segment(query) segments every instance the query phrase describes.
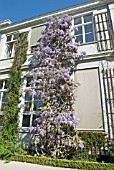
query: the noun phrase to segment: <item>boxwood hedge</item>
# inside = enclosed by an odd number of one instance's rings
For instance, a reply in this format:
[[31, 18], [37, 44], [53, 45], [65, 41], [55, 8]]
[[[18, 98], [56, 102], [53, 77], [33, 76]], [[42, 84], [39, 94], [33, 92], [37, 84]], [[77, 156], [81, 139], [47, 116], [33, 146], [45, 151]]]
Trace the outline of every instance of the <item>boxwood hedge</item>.
[[14, 155], [11, 160], [16, 161], [26, 162], [31, 163], [43, 165], [58, 167], [71, 168], [81, 169], [92, 170], [114, 170], [114, 164], [106, 163], [91, 162], [83, 161], [76, 161], [63, 159], [59, 159], [44, 157], [35, 156], [21, 155]]

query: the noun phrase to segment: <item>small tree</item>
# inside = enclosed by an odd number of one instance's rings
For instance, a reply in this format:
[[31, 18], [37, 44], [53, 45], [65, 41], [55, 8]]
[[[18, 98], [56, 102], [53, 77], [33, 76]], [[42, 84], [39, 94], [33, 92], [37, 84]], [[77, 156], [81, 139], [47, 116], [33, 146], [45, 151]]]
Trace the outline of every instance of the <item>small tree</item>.
[[76, 29], [72, 27], [72, 18], [65, 14], [62, 18], [58, 17], [52, 17], [47, 21], [45, 31], [42, 32], [43, 37], [38, 41], [37, 46], [37, 50], [30, 60], [30, 66], [34, 67], [30, 73], [33, 77], [33, 80], [31, 82], [31, 89], [30, 93], [33, 94], [42, 100], [42, 107], [38, 109], [37, 113], [37, 117], [34, 122], [36, 126], [34, 129], [33, 127], [29, 130], [32, 132], [34, 131], [37, 135], [38, 139], [36, 143], [36, 148], [42, 148], [42, 154], [45, 153], [52, 156], [63, 157], [66, 149], [70, 149], [71, 147], [75, 148], [79, 145], [83, 149], [83, 144], [81, 140], [78, 140], [76, 127], [79, 122], [79, 119], [76, 119], [76, 114], [74, 110], [74, 105], [75, 101], [74, 90], [78, 85], [71, 78], [72, 72], [73, 74], [75, 63], [76, 65], [77, 60], [83, 59], [85, 53], [78, 53], [77, 50], [80, 43], [73, 42], [75, 38], [73, 33]]

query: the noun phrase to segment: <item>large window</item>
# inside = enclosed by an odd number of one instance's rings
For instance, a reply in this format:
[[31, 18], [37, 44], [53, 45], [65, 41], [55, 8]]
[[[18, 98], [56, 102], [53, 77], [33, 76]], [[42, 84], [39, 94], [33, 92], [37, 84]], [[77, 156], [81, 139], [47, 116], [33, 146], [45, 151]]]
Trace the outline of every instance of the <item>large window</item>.
[[[30, 84], [32, 77], [26, 77], [25, 84], [26, 84], [24, 96], [24, 101], [23, 114], [22, 127], [29, 127], [34, 126], [34, 120], [36, 117], [36, 111], [38, 111], [38, 108], [42, 107], [42, 102], [40, 98], [38, 98], [38, 96], [34, 94], [32, 95], [30, 95], [29, 91], [30, 87]], [[35, 84], [34, 87], [35, 88], [36, 88]]]
[[20, 34], [17, 33], [13, 34], [7, 35], [6, 46], [6, 57], [9, 58], [14, 57], [14, 51], [15, 43], [17, 40], [19, 36], [19, 35]]
[[94, 37], [93, 24], [93, 17], [90, 13], [89, 15], [82, 16], [74, 19], [74, 25], [77, 26], [78, 30], [78, 31], [75, 32], [77, 39], [76, 37], [76, 42], [86, 43], [94, 41]]
[[7, 79], [5, 80], [0, 80], [0, 126], [4, 125], [3, 124], [3, 119], [2, 121], [3, 117], [3, 109], [4, 105], [7, 101], [6, 94], [7, 96], [8, 86]]

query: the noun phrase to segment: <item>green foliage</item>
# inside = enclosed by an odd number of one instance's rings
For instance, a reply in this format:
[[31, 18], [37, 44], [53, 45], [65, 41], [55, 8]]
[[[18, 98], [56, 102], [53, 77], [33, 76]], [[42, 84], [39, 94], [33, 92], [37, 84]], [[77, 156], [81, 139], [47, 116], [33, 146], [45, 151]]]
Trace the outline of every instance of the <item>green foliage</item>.
[[105, 146], [105, 141], [106, 143], [105, 138], [106, 134], [101, 132], [93, 132], [90, 131], [86, 132], [79, 132], [78, 135], [84, 143], [84, 148], [83, 150], [79, 149], [77, 149], [74, 153], [73, 151], [72, 158], [74, 160], [88, 160], [88, 152], [93, 148], [95, 149], [92, 152], [92, 156], [91, 161], [96, 161], [97, 157], [98, 157], [97, 152], [101, 147]]
[[7, 102], [4, 107], [3, 126], [2, 133], [0, 139], [1, 142], [0, 147], [0, 155], [6, 157], [7, 157], [14, 153], [14, 150], [15, 152], [17, 147], [18, 133], [18, 117], [19, 109], [18, 105], [20, 102], [20, 89], [22, 81], [21, 79], [22, 73], [22, 66], [26, 60], [26, 55], [28, 44], [27, 39], [28, 33], [21, 33], [15, 47], [15, 55], [12, 66], [10, 70], [10, 77], [8, 81], [8, 89]]
[[11, 160], [11, 156], [15, 154], [16, 153], [21, 154], [25, 154], [26, 152], [25, 151], [21, 149], [20, 145], [16, 142], [14, 144], [14, 141], [3, 140], [5, 139], [1, 137], [0, 140], [1, 138], [0, 143], [0, 159], [9, 160]]
[[114, 168], [114, 164], [103, 163], [91, 162], [81, 161], [77, 161], [62, 159], [58, 159], [43, 157], [23, 155], [14, 155], [12, 158], [13, 161], [18, 161], [31, 163], [43, 165], [58, 167], [73, 168], [80, 169], [95, 170], [113, 170]]
[[112, 141], [109, 147], [109, 155], [110, 153], [109, 161], [110, 163], [114, 163], [114, 141]]
[[105, 139], [106, 133], [100, 132], [95, 132], [88, 131], [84, 132], [79, 132], [79, 136], [85, 143], [87, 148], [90, 148], [92, 146], [99, 148], [103, 146], [104, 146], [105, 142], [106, 142]]

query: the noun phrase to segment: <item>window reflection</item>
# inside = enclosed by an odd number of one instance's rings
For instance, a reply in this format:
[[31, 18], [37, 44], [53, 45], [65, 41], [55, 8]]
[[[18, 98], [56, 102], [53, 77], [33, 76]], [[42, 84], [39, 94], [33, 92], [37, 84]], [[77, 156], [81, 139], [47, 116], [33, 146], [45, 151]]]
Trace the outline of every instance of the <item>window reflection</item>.
[[30, 125], [30, 115], [23, 115], [23, 119], [22, 124], [23, 127], [29, 127]]

